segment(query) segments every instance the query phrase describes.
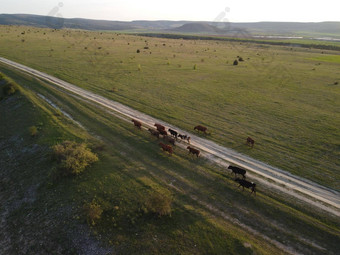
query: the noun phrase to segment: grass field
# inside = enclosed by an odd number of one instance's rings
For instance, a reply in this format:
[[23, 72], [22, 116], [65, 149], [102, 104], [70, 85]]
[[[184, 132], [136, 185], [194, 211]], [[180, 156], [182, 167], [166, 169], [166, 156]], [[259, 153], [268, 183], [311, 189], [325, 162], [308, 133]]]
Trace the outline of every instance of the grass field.
[[[260, 45], [250, 43], [150, 38], [123, 34], [64, 30], [39, 29], [26, 27], [11, 27], [1, 26], [0, 55], [35, 68], [122, 103], [190, 131], [198, 124], [206, 125], [212, 134], [208, 138], [235, 150], [326, 186], [339, 190], [340, 169], [340, 130], [340, 87], [336, 84], [340, 79], [338, 57], [340, 52], [295, 47]], [[256, 143], [253, 150], [244, 145], [247, 135], [253, 137]], [[245, 61], [234, 67], [232, 62], [240, 55]]]
[[[176, 148], [173, 157], [166, 156], [158, 147], [158, 141], [147, 132], [138, 130], [129, 122], [125, 122], [96, 107], [64, 93], [47, 84], [2, 66], [1, 71], [19, 84], [19, 92], [0, 101], [1, 131], [0, 158], [2, 163], [0, 167], [1, 193], [0, 199], [1, 231], [0, 236], [2, 241], [0, 253], [33, 254], [81, 254], [94, 250], [103, 254], [110, 252], [115, 254], [191, 254], [285, 254], [290, 251], [306, 254], [337, 254], [340, 237], [338, 218], [315, 211], [312, 207], [300, 204], [293, 199], [259, 186], [257, 197], [250, 196], [248, 191], [242, 192], [232, 180], [230, 173], [212, 165], [205, 158], [195, 159], [187, 155], [186, 151]], [[54, 178], [56, 163], [50, 160], [51, 146], [66, 139], [88, 143], [101, 159], [79, 177]], [[173, 197], [172, 216], [159, 217], [141, 210], [144, 202], [153, 191]], [[86, 224], [83, 204], [96, 200], [104, 210], [101, 219], [94, 226]], [[29, 135], [29, 127], [33, 125], [38, 126], [38, 133], [34, 138]], [[42, 98], [49, 98], [60, 110], [53, 107]], [[69, 114], [74, 120], [69, 119], [62, 112]]]

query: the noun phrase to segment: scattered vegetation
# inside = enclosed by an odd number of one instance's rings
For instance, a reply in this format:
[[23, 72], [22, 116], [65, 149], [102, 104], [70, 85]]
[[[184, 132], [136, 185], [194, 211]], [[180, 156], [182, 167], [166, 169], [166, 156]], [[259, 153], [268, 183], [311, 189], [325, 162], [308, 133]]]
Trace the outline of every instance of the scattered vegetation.
[[30, 127], [29, 128], [29, 132], [32, 137], [35, 137], [36, 136], [38, 132], [38, 128], [36, 126], [32, 126]]
[[83, 208], [85, 212], [88, 224], [94, 226], [98, 220], [100, 220], [103, 210], [99, 204], [93, 199], [91, 203], [86, 203]]

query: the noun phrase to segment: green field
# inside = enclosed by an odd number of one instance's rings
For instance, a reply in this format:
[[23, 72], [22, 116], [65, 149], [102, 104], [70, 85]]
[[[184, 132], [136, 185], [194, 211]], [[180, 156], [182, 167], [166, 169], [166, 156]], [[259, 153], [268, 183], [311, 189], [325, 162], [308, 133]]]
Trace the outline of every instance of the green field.
[[[233, 177], [229, 172], [212, 165], [204, 158], [195, 159], [187, 155], [187, 151], [177, 148], [171, 158], [160, 150], [157, 140], [147, 132], [138, 130], [129, 122], [125, 122], [104, 111], [58, 90], [47, 83], [35, 80], [1, 65], [1, 71], [19, 84], [19, 91], [9, 97], [2, 96], [0, 103], [1, 128], [0, 157], [0, 182], [1, 248], [0, 253], [15, 254], [85, 254], [90, 250], [95, 250], [101, 254], [274, 254], [286, 254], [289, 250], [305, 254], [337, 254], [340, 236], [338, 219], [263, 187], [258, 187], [257, 197], [250, 196], [248, 191], [242, 192], [233, 181]], [[100, 160], [78, 177], [55, 178], [56, 164], [51, 158], [50, 146], [65, 140], [73, 140], [87, 143], [97, 153]], [[158, 217], [143, 210], [144, 201], [154, 192], [170, 196], [173, 200], [171, 216]], [[94, 200], [102, 206], [103, 213], [96, 225], [86, 224], [83, 205]], [[39, 127], [36, 137], [30, 137], [29, 128], [33, 125]], [[49, 98], [60, 110], [53, 107], [42, 98]], [[69, 114], [80, 126], [61, 112]], [[282, 245], [278, 248], [274, 245], [275, 241]], [[4, 86], [1, 80], [0, 90]]]
[[[72, 30], [57, 30], [10, 26], [0, 26], [0, 56], [13, 60], [40, 70], [117, 101], [192, 132], [195, 125], [202, 124], [207, 126], [211, 133], [208, 138], [240, 152], [339, 191], [340, 167], [340, 86], [335, 84], [340, 80], [339, 52], [295, 47], [262, 45], [244, 42], [233, 42], [152, 38], [106, 32], [92, 32]], [[254, 150], [244, 145], [247, 135], [253, 137], [256, 143]], [[232, 62], [240, 55], [245, 61], [234, 67]]]

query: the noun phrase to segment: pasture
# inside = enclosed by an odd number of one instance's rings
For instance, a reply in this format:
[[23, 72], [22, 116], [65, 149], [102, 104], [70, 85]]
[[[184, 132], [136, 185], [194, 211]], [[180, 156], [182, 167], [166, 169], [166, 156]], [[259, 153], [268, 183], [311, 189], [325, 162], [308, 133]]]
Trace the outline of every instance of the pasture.
[[[244, 42], [232, 42], [154, 38], [107, 32], [94, 32], [71, 30], [57, 30], [12, 26], [0, 26], [0, 56], [22, 63], [122, 103], [187, 130], [192, 131], [194, 126], [201, 124], [207, 127], [212, 133], [206, 137], [221, 144], [290, 172], [334, 189], [339, 190], [340, 169], [339, 129], [340, 123], [340, 86], [335, 84], [340, 80], [340, 64], [336, 61], [340, 52], [296, 47], [263, 45]], [[255, 140], [254, 148], [244, 145], [248, 135]], [[232, 65], [237, 56], [243, 59], [237, 66]]]
[[[1, 133], [0, 153], [1, 201], [0, 213], [2, 217], [0, 238], [6, 242], [1, 247], [8, 253], [25, 253], [43, 254], [57, 252], [84, 253], [91, 249], [104, 253], [123, 254], [178, 254], [286, 254], [291, 251], [306, 254], [337, 254], [340, 235], [338, 219], [288, 197], [264, 187], [256, 187], [256, 198], [246, 189], [239, 188], [230, 170], [222, 169], [203, 158], [189, 155], [187, 150], [175, 148], [172, 156], [166, 155], [158, 145], [159, 140], [147, 131], [138, 129], [131, 121], [124, 122], [100, 108], [64, 93], [45, 82], [39, 81], [0, 65], [1, 71], [19, 84], [21, 92], [0, 101]], [[50, 146], [67, 139], [88, 143], [97, 154], [100, 160], [82, 174], [72, 178], [55, 178], [56, 167], [50, 156]], [[146, 211], [144, 207], [145, 200], [154, 192], [172, 197], [172, 215], [160, 217]], [[85, 204], [95, 200], [104, 211], [95, 225], [87, 224], [83, 209]], [[33, 125], [39, 127], [36, 137], [30, 136], [27, 128]]]

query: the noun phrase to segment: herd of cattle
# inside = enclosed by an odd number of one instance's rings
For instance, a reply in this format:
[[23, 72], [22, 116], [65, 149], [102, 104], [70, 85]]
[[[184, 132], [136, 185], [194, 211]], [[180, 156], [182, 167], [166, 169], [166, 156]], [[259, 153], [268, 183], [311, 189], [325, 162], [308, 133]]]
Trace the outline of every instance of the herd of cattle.
[[[182, 140], [187, 141], [189, 145], [191, 138], [186, 135], [180, 134], [176, 131], [169, 128], [167, 132], [165, 128], [162, 124], [155, 123], [154, 125], [157, 129], [148, 128], [149, 133], [159, 139], [161, 134], [164, 140], [170, 144], [167, 144], [160, 142], [159, 145], [163, 151], [169, 153], [171, 156], [173, 152], [173, 146], [175, 146], [175, 142], [177, 141], [178, 137]], [[252, 182], [245, 180], [246, 176], [246, 170], [235, 166], [231, 166], [227, 167], [235, 174], [235, 182], [239, 183], [239, 187], [251, 189], [251, 193], [254, 193], [256, 197], [256, 184]], [[195, 155], [193, 156], [199, 157], [200, 151], [190, 146], [187, 146], [189, 153]], [[207, 135], [207, 128], [203, 126], [199, 125], [194, 127], [194, 130], [200, 131]], [[142, 129], [142, 124], [139, 120], [132, 119], [132, 121], [137, 128]], [[247, 137], [246, 143], [252, 147], [254, 146], [254, 141], [251, 137]], [[236, 175], [240, 175], [244, 178], [236, 178]], [[168, 134], [169, 131], [170, 137]]]

